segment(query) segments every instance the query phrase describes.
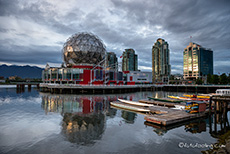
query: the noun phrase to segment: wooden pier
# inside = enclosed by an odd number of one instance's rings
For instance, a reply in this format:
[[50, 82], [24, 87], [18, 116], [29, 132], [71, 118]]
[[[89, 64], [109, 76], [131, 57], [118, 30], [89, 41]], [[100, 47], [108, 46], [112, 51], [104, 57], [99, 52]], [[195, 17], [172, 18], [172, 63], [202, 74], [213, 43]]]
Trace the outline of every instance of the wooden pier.
[[[195, 119], [196, 118], [200, 118], [206, 116], [208, 112], [199, 113], [195, 114], [191, 114], [181, 110], [176, 110], [168, 108], [169, 109], [163, 109], [164, 111], [168, 113], [162, 114], [157, 114], [145, 116], [145, 118], [144, 119], [149, 122], [165, 126], [170, 125], [177, 123], [182, 122], [189, 120]], [[163, 110], [161, 109], [160, 109], [161, 111]]]
[[143, 103], [152, 104], [159, 106], [174, 107], [176, 106], [174, 105], [184, 105], [185, 107], [185, 104], [177, 103], [163, 102], [150, 100], [144, 99], [143, 100], [139, 100], [139, 102]]
[[[186, 112], [183, 110], [174, 109], [171, 107], [176, 107], [173, 105], [177, 105], [180, 103], [171, 103], [155, 101], [151, 100], [152, 101], [146, 100], [141, 100], [138, 102], [150, 104], [155, 104], [155, 106], [147, 107], [144, 108], [146, 110], [147, 111], [144, 111], [146, 116], [145, 117], [144, 119], [149, 122], [160, 125], [166, 126], [178, 123], [183, 122], [194, 119], [203, 117], [207, 115], [208, 111], [200, 113], [195, 114], [191, 114]], [[120, 107], [118, 108], [130, 110], [131, 111], [135, 109], [136, 112], [138, 112], [137, 108], [141, 110], [143, 107], [128, 104], [122, 103], [127, 106], [123, 107]], [[117, 103], [116, 100], [115, 102], [111, 102], [111, 105], [113, 105], [113, 103]], [[172, 108], [167, 108], [170, 107]]]
[[70, 84], [55, 84], [41, 83], [40, 86], [42, 92], [47, 92], [61, 94], [73, 94], [86, 93], [95, 94], [100, 93], [98, 94], [115, 93], [124, 93], [140, 91], [153, 91], [153, 89], [152, 85], [88, 85]]
[[[161, 101], [147, 100], [148, 99], [139, 100], [139, 102], [147, 104], [154, 104], [154, 106], [149, 107], [145, 107], [149, 109], [149, 112], [146, 112], [146, 115], [144, 119], [148, 122], [159, 125], [163, 126], [167, 126], [177, 124], [183, 122], [190, 121], [194, 119], [201, 118], [207, 116], [209, 112], [209, 117], [213, 112], [215, 116], [217, 112], [218, 113], [223, 113], [223, 118], [225, 121], [227, 113], [227, 112], [230, 108], [229, 107], [230, 97], [228, 96], [214, 96], [210, 98], [210, 103], [205, 102], [207, 107], [209, 104], [209, 108], [201, 112], [193, 114], [185, 112], [185, 110], [181, 110], [171, 108], [177, 105], [185, 106], [185, 102], [180, 103], [160, 102]], [[214, 110], [213, 111], [212, 106], [214, 106]], [[138, 108], [138, 106], [135, 107]], [[226, 125], [225, 123], [224, 126]], [[216, 131], [216, 126], [215, 129]]]
[[[228, 118], [227, 113], [230, 109], [230, 96], [221, 96], [215, 95], [217, 96], [212, 96], [210, 99], [210, 105], [212, 101], [213, 107], [212, 109], [210, 106], [209, 111], [209, 127], [210, 133], [213, 137], [217, 137], [224, 134], [225, 133], [230, 130], [230, 125], [228, 121]], [[217, 126], [219, 123], [220, 127], [218, 128]]]
[[25, 82], [19, 83], [21, 82], [17, 83], [16, 84], [17, 93], [20, 93], [25, 91], [25, 87], [27, 84], [28, 90], [29, 91], [31, 91], [31, 87], [34, 86], [38, 87], [36, 88], [39, 89], [39, 83], [31, 83], [27, 82], [23, 83]]

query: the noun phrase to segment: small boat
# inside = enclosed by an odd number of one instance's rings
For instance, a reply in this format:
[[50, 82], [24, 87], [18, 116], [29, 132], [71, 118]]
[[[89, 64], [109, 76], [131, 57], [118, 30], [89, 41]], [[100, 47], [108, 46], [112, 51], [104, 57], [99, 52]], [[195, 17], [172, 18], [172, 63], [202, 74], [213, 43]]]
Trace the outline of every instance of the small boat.
[[179, 101], [180, 100], [190, 101], [191, 99], [192, 98], [182, 97], [178, 97]]
[[140, 102], [132, 101], [120, 99], [118, 99], [118, 101], [129, 104], [139, 106], [147, 106], [145, 107], [155, 106], [152, 104], [142, 103]]
[[142, 107], [134, 105], [132, 105], [124, 103], [117, 101], [115, 102], [110, 102], [111, 105], [119, 108], [133, 111], [138, 112], [150, 112], [150, 111], [149, 107]]
[[177, 96], [167, 96], [170, 98], [175, 99], [179, 99], [179, 97]]
[[197, 95], [192, 95], [184, 94], [183, 96], [191, 98], [197, 98]]
[[181, 105], [175, 105], [175, 108], [172, 109], [184, 110], [185, 108], [185, 106]]
[[211, 97], [209, 96], [198, 95], [197, 98], [208, 99]]
[[149, 97], [147, 98], [152, 99], [156, 101], [167, 102], [175, 103], [179, 103], [183, 101], [167, 98], [157, 98]]
[[183, 96], [191, 98], [195, 98], [208, 99], [210, 98], [210, 95], [206, 94], [194, 95], [190, 95], [184, 94]]
[[196, 110], [200, 107], [198, 106], [194, 106], [190, 108], [193, 110]]
[[189, 111], [187, 112], [189, 113], [198, 113], [198, 110], [191, 110]]

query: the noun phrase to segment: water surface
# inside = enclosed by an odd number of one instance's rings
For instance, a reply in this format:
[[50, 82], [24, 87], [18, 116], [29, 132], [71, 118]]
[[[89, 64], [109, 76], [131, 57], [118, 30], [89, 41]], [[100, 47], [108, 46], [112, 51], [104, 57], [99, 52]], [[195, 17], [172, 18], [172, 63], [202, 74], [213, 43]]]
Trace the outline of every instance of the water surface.
[[[15, 88], [0, 88], [0, 153], [31, 153], [35, 154], [39, 153], [88, 153], [99, 153], [162, 153], [200, 153], [201, 151], [210, 149], [209, 145], [216, 143], [217, 139], [210, 134], [210, 130], [209, 119], [200, 119], [178, 124], [176, 126], [164, 127], [144, 122], [144, 115], [117, 109], [110, 107], [109, 102], [120, 98], [132, 100], [146, 99], [148, 96], [159, 97], [167, 97], [167, 95], [183, 95], [183, 93], [169, 92], [141, 92], [122, 94], [100, 95], [60, 95], [45, 93], [41, 93], [34, 89], [30, 92], [26, 89], [24, 93], [17, 93]], [[197, 147], [196, 145], [203, 145], [203, 147]], [[219, 124], [216, 129], [220, 129]], [[185, 147], [188, 143], [190, 146]], [[213, 117], [210, 121], [213, 122]], [[208, 146], [204, 147], [205, 143]]]

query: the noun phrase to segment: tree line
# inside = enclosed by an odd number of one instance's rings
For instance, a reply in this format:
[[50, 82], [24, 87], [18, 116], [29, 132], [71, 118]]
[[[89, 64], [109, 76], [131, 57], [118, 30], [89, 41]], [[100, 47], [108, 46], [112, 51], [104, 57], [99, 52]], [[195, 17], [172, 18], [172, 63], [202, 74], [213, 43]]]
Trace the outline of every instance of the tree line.
[[224, 73], [220, 75], [221, 76], [214, 74], [215, 75], [208, 74], [207, 77], [207, 83], [210, 84], [224, 84], [222, 85], [230, 84], [230, 73], [228, 76]]

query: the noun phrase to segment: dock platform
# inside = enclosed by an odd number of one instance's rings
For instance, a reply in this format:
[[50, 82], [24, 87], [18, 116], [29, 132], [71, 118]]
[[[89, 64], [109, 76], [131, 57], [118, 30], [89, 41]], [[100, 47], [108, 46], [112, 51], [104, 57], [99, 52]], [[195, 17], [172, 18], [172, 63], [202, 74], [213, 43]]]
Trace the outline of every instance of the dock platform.
[[184, 106], [187, 104], [183, 103], [185, 104], [181, 103], [164, 102], [156, 101], [152, 100], [143, 99], [138, 101], [142, 103], [153, 104], [159, 106], [174, 107], [176, 106], [174, 105], [184, 105]]
[[[149, 103], [156, 103], [156, 105], [155, 106], [147, 107], [142, 107], [119, 102], [118, 101], [112, 102], [111, 101], [111, 105], [121, 109], [127, 109], [125, 110], [135, 111], [139, 113], [144, 112], [145, 112], [145, 116], [146, 115], [144, 119], [148, 122], [155, 124], [166, 126], [178, 123], [183, 122], [194, 119], [204, 117], [209, 112], [203, 112], [194, 114], [188, 113], [183, 110], [181, 110], [165, 107], [167, 106], [174, 107], [175, 104], [179, 105], [178, 104], [180, 103], [172, 103], [162, 102], [143, 100], [138, 102], [141, 102], [146, 103], [146, 101]], [[159, 105], [159, 102], [161, 106], [157, 106]]]
[[[207, 112], [192, 114], [188, 113], [182, 110], [177, 110], [171, 109], [167, 108], [169, 109], [163, 109], [168, 113], [162, 114], [157, 114], [145, 116], [145, 118], [144, 119], [149, 122], [156, 124], [165, 126], [177, 123], [182, 122], [189, 120], [195, 119], [196, 118], [200, 118], [206, 116], [206, 113], [209, 113]], [[161, 111], [163, 110], [161, 109], [160, 109]], [[156, 108], [157, 110], [157, 107]]]

